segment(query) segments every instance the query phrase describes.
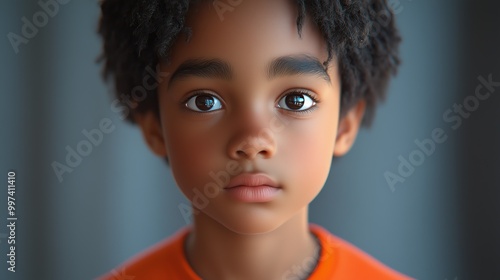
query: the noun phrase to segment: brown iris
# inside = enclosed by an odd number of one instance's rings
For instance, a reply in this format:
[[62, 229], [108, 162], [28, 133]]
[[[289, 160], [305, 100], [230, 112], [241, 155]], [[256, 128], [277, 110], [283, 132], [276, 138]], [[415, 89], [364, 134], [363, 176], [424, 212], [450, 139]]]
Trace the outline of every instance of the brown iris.
[[285, 102], [288, 107], [289, 108], [293, 110], [298, 110], [302, 108], [304, 104], [305, 100], [304, 96], [301, 94], [291, 94], [287, 96], [286, 95]]
[[213, 97], [209, 95], [200, 95], [195, 98], [195, 103], [197, 108], [203, 111], [207, 111], [211, 109], [215, 105], [215, 101]]

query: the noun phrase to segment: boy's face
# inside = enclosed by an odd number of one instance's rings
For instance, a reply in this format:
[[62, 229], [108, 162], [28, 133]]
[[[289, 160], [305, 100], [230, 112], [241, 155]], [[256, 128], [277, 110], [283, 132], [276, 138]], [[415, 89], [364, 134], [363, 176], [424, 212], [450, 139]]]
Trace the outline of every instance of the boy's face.
[[[340, 81], [336, 61], [331, 62], [326, 73], [320, 65], [327, 59], [326, 45], [319, 31], [310, 20], [306, 19], [300, 39], [296, 26], [297, 8], [291, 1], [261, 1], [243, 1], [232, 10], [218, 13], [211, 1], [203, 1], [191, 8], [186, 23], [192, 30], [191, 40], [186, 44], [184, 35], [180, 35], [170, 54], [170, 64], [161, 64], [162, 72], [170, 72], [170, 79], [161, 84], [159, 90], [160, 122], [150, 112], [137, 118], [148, 143], [156, 154], [168, 157], [174, 177], [181, 190], [201, 211], [229, 229], [239, 233], [261, 233], [271, 231], [306, 209], [308, 205], [321, 190], [327, 178], [333, 155], [341, 155], [348, 151], [353, 142], [363, 114], [363, 103], [353, 108], [339, 124]], [[264, 173], [275, 181], [280, 187], [273, 198], [266, 202], [244, 202], [235, 198], [224, 188], [229, 178], [242, 173]]]

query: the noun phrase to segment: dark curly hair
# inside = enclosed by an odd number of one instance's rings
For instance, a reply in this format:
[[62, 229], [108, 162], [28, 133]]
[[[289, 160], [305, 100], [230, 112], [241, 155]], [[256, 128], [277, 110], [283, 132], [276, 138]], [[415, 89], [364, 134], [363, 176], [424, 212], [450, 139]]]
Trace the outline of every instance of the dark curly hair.
[[[394, 15], [386, 0], [290, 0], [296, 3], [298, 10], [296, 22], [299, 36], [306, 16], [310, 16], [319, 29], [327, 44], [328, 58], [324, 63], [325, 68], [335, 56], [339, 66], [341, 85], [341, 116], [360, 99], [365, 99], [367, 105], [363, 125], [369, 125], [373, 118], [376, 103], [385, 98], [386, 89], [390, 76], [395, 74], [399, 62], [398, 47], [401, 40], [395, 24]], [[123, 97], [130, 97], [134, 88], [143, 84], [144, 80], [157, 66], [160, 59], [168, 59], [170, 50], [179, 34], [184, 33], [189, 38], [192, 30], [184, 24], [189, 7], [201, 0], [102, 0], [101, 5], [102, 14], [98, 30], [104, 41], [104, 51], [100, 59], [104, 61], [103, 75], [106, 80], [113, 78], [116, 96], [123, 104]], [[141, 113], [150, 110], [158, 111], [156, 88], [148, 89], [141, 88], [146, 94], [139, 102], [127, 103], [133, 113]], [[132, 113], [125, 116], [129, 121], [134, 122]]]

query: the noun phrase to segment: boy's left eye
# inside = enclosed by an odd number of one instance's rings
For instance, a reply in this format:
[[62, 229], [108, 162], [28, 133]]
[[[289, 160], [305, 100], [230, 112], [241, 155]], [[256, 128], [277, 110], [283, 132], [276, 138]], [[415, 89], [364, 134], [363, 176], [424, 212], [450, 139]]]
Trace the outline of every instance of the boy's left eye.
[[204, 93], [205, 94], [201, 94], [193, 96], [185, 103], [186, 107], [194, 111], [201, 112], [207, 112], [216, 111], [222, 109], [222, 105], [219, 99], [213, 95]]
[[291, 93], [286, 95], [282, 97], [278, 103], [278, 107], [286, 110], [293, 111], [305, 111], [311, 108], [316, 105], [316, 102], [309, 94], [300, 92], [293, 92]]

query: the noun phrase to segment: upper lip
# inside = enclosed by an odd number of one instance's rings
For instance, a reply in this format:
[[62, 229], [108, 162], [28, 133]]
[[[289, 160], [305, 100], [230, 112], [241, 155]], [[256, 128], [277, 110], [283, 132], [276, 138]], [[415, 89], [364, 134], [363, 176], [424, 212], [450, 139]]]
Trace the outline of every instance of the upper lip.
[[245, 173], [237, 176], [231, 179], [228, 184], [225, 188], [226, 189], [232, 188], [240, 186], [246, 186], [250, 187], [261, 186], [265, 185], [276, 188], [280, 188], [276, 181], [271, 178], [265, 174], [261, 173], [255, 173], [253, 174]]

